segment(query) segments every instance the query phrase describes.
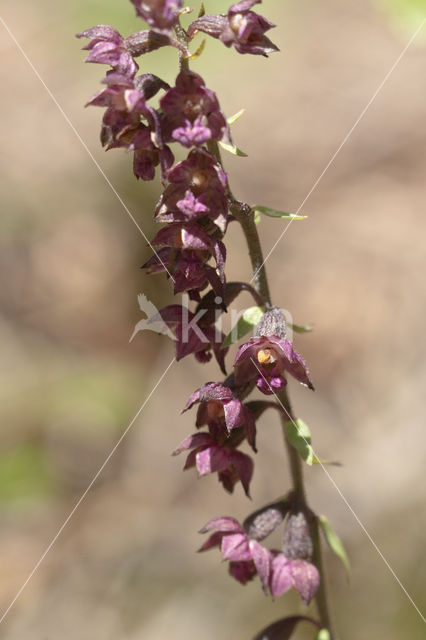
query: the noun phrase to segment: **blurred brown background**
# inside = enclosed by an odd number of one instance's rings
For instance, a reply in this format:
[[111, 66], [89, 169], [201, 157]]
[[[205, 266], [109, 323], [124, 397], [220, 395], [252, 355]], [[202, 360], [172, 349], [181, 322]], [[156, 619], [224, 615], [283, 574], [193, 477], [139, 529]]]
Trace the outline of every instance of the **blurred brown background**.
[[[0, 609], [4, 612], [116, 442], [173, 357], [173, 346], [166, 338], [146, 332], [127, 342], [140, 317], [136, 295], [142, 291], [159, 307], [171, 299], [164, 277], [148, 279], [138, 268], [151, 254], [140, 234], [5, 29], [0, 25], [2, 99], [0, 109], [2, 210], [0, 319], [1, 359], [0, 508]], [[314, 322], [315, 333], [297, 338], [297, 347], [310, 363], [317, 390], [314, 395], [291, 383], [295, 408], [310, 426], [318, 454], [344, 463], [330, 473], [418, 606], [425, 608], [424, 533], [424, 392], [426, 380], [424, 328], [426, 52], [424, 27], [306, 204], [307, 221], [293, 223], [267, 263], [275, 301], [291, 310], [296, 323]], [[197, 530], [214, 515], [229, 514], [241, 518], [254, 508], [286, 491], [289, 481], [276, 417], [263, 417], [250, 505], [238, 485], [233, 497], [223, 493], [214, 476], [198, 481], [194, 472], [181, 473], [184, 458], [170, 459], [170, 452], [193, 428], [193, 416], [179, 414], [188, 396], [202, 381], [219, 378], [217, 368], [187, 359], [170, 369], [102, 474], [1, 625], [1, 636], [9, 640], [130, 640], [197, 639], [247, 640], [265, 624], [300, 607], [293, 593], [273, 603], [262, 596], [257, 582], [243, 588], [228, 577], [216, 551], [199, 557], [194, 552], [202, 540]], [[271, 35], [282, 51], [268, 60], [239, 55], [209, 39], [205, 54], [192, 65], [218, 94], [227, 116], [245, 107], [245, 116], [234, 127], [234, 138], [249, 158], [226, 157], [234, 191], [241, 199], [295, 212], [426, 14], [425, 1], [360, 2], [266, 0], [258, 10], [279, 25]], [[83, 64], [83, 53], [73, 33], [98, 23], [114, 24], [126, 35], [141, 28], [128, 1], [2, 0], [1, 15], [147, 235], [153, 235], [152, 210], [161, 186], [135, 182], [129, 157], [119, 150], [104, 155], [98, 140], [101, 110], [82, 106], [97, 89], [105, 68]], [[328, 555], [329, 579], [342, 640], [424, 638], [423, 622], [322, 470], [314, 467], [306, 473], [312, 505], [329, 516], [348, 549], [354, 572], [349, 586], [337, 558]], [[247, 279], [249, 264], [240, 231], [230, 225], [228, 279]], [[157, 72], [171, 83], [177, 71], [174, 51], [159, 51], [142, 60], [142, 70]], [[282, 222], [265, 218], [259, 226], [266, 253], [284, 228]], [[207, 12], [225, 10], [229, 2], [206, 0]]]

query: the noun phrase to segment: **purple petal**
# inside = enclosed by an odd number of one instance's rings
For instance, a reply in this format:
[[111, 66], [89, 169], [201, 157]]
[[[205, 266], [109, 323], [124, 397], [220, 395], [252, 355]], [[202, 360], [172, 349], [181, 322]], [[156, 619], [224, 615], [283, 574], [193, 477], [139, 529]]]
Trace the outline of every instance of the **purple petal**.
[[272, 563], [270, 586], [271, 593], [273, 597], [278, 597], [290, 589], [293, 585], [293, 578], [290, 564], [287, 560], [284, 555], [279, 553], [273, 558]]
[[252, 558], [257, 570], [257, 572], [261, 581], [263, 589], [266, 593], [269, 583], [272, 560], [272, 555], [270, 551], [262, 546], [256, 540], [250, 540], [249, 545], [252, 554]]
[[220, 471], [229, 466], [229, 455], [227, 451], [216, 445], [213, 445], [197, 453], [196, 458], [196, 466], [200, 476], [206, 475], [216, 471]]
[[242, 527], [240, 524], [235, 518], [231, 517], [224, 516], [222, 517], [218, 517], [211, 520], [200, 530], [200, 533], [205, 533], [216, 529], [221, 532], [234, 532], [245, 533]]
[[244, 585], [248, 582], [252, 580], [255, 576], [257, 572], [254, 564], [251, 560], [250, 562], [229, 562], [229, 572], [231, 576]]
[[253, 558], [250, 550], [248, 540], [245, 533], [236, 533], [234, 534], [225, 535], [222, 540], [221, 547], [222, 555], [224, 559], [234, 561], [249, 561]]
[[249, 495], [249, 488], [250, 482], [252, 478], [254, 468], [254, 464], [251, 458], [245, 454], [239, 451], [235, 451], [235, 450], [230, 453], [230, 459], [239, 476], [245, 492], [248, 497]]
[[77, 34], [76, 37], [79, 38], [87, 38], [96, 39], [114, 42], [119, 45], [122, 41], [122, 37], [118, 31], [112, 27], [108, 25], [98, 25]]
[[301, 560], [292, 560], [290, 563], [290, 569], [293, 581], [293, 586], [299, 593], [304, 602], [307, 606], [316, 593], [320, 583], [320, 575], [317, 568], [311, 563]]
[[189, 436], [183, 440], [176, 450], [173, 451], [172, 455], [175, 456], [186, 450], [201, 446], [208, 445], [212, 444], [212, 439], [209, 433], [196, 433]]

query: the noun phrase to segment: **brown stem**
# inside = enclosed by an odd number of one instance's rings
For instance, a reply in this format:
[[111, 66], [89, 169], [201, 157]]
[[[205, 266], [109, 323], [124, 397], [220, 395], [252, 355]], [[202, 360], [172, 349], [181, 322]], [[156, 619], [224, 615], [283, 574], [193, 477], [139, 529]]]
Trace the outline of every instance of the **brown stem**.
[[[271, 305], [271, 300], [260, 240], [254, 220], [253, 211], [248, 207], [234, 201], [231, 210], [233, 214], [240, 223], [246, 239], [253, 270], [256, 289], [267, 304]], [[282, 420], [283, 433], [290, 464], [290, 470], [295, 497], [301, 508], [310, 511], [307, 501], [303, 475], [302, 462], [299, 454], [289, 442], [285, 434], [285, 425], [288, 420], [295, 421], [287, 389], [283, 388], [278, 394], [278, 398], [288, 416], [283, 415]], [[315, 598], [322, 627], [328, 629], [331, 640], [339, 640], [333, 626], [327, 594], [326, 578], [322, 555], [318, 518], [313, 516], [311, 524], [311, 532], [314, 548], [314, 555], [313, 560], [320, 574], [320, 585], [316, 594]]]

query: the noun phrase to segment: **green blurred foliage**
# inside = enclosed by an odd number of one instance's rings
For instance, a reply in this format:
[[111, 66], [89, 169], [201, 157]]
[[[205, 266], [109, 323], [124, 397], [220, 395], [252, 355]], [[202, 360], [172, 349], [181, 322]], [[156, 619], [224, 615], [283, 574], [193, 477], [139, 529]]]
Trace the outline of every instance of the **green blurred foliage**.
[[41, 445], [28, 442], [17, 446], [0, 455], [0, 503], [6, 503], [20, 501], [28, 502], [40, 498], [45, 498], [54, 493], [54, 483], [50, 472], [48, 460]]
[[[407, 30], [413, 32], [422, 24], [422, 22], [426, 17], [426, 0], [381, 0], [384, 7], [390, 13], [391, 19], [394, 23]], [[426, 30], [422, 29], [418, 36], [418, 38], [424, 41], [426, 40]]]

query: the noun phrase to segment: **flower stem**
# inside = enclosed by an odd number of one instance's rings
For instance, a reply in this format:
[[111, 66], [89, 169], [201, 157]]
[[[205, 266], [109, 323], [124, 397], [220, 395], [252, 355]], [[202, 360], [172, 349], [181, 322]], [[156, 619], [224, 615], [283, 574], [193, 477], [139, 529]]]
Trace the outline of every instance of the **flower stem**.
[[[254, 275], [255, 287], [264, 300], [266, 305], [271, 306], [270, 292], [264, 262], [263, 253], [252, 210], [246, 205], [234, 201], [230, 211], [240, 223], [247, 243]], [[303, 510], [310, 511], [307, 502], [303, 475], [302, 462], [299, 454], [289, 442], [285, 434], [285, 425], [288, 420], [295, 421], [287, 389], [283, 388], [277, 395], [279, 400], [287, 415], [282, 415], [282, 424], [284, 439], [290, 464], [290, 470], [295, 498]], [[313, 516], [311, 526], [311, 532], [314, 548], [314, 555], [313, 560], [320, 574], [320, 584], [315, 598], [322, 627], [328, 629], [330, 636], [330, 640], [338, 640], [331, 618], [330, 607], [328, 600], [325, 571], [322, 555], [318, 518]]]

